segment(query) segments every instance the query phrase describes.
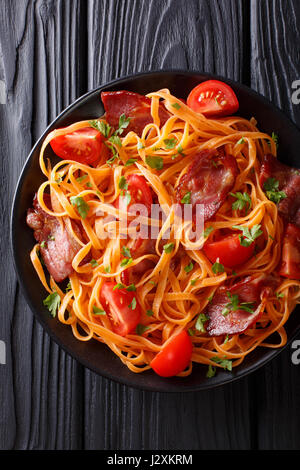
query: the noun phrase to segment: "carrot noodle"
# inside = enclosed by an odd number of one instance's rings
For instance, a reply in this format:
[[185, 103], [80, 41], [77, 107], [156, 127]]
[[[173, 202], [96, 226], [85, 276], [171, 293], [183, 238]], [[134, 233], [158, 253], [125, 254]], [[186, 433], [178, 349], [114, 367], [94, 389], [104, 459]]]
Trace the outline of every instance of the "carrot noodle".
[[[193, 363], [223, 367], [211, 359], [217, 356], [232, 360], [232, 367], [238, 366], [251, 351], [258, 347], [279, 348], [286, 343], [285, 324], [300, 298], [300, 282], [282, 278], [276, 292], [284, 295], [266, 299], [264, 311], [257, 322], [241, 334], [211, 337], [195, 328], [198, 315], [205, 310], [210, 298], [218, 287], [253, 274], [275, 272], [280, 260], [283, 231], [283, 225], [275, 204], [268, 199], [259, 184], [260, 162], [264, 154], [270, 152], [276, 157], [276, 145], [270, 136], [258, 130], [254, 119], [249, 120], [235, 116], [210, 120], [188, 108], [183, 102], [170, 94], [169, 90], [164, 89], [149, 94], [153, 122], [144, 127], [141, 137], [131, 131], [121, 139], [122, 145], [118, 150], [120, 158], [110, 165], [102, 158], [96, 168], [69, 160], [63, 160], [53, 166], [45, 154], [48, 145], [53, 138], [90, 126], [89, 121], [77, 122], [66, 128], [52, 131], [43, 142], [40, 154], [40, 167], [46, 179], [37, 192], [38, 202], [44, 211], [58, 218], [79, 243], [81, 248], [71, 263], [74, 271], [70, 278], [70, 289], [65, 293], [45, 272], [38, 256], [39, 244], [35, 245], [31, 253], [31, 261], [45, 289], [50, 293], [54, 290], [62, 297], [57, 320], [71, 327], [77, 340], [88, 341], [92, 338], [107, 345], [131, 371], [139, 373], [150, 368], [150, 362], [170, 338], [183, 330], [192, 329], [193, 354], [189, 368], [178, 375], [185, 376], [192, 372]], [[172, 204], [176, 202], [175, 189], [196, 152], [206, 149], [216, 149], [222, 147], [236, 158], [239, 170], [232, 192], [247, 192], [252, 200], [251, 210], [244, 216], [233, 210], [227, 200], [208, 224], [214, 231], [240, 225], [251, 227], [259, 223], [263, 232], [264, 247], [244, 265], [217, 275], [213, 273], [212, 264], [199, 248], [199, 243], [191, 242], [184, 229], [178, 241]], [[146, 258], [155, 261], [154, 269], [149, 269], [138, 279], [136, 295], [142, 310], [141, 323], [149, 327], [142, 335], [132, 333], [123, 338], [114, 332], [108, 315], [93, 315], [93, 305], [101, 309], [100, 292], [103, 282], [110, 280], [120, 282], [121, 273], [127, 268], [121, 265], [121, 248], [128, 242], [120, 237], [120, 222], [123, 215], [113, 205], [120, 193], [118, 182], [121, 176], [127, 177], [131, 174], [142, 175], [157, 197], [160, 205], [166, 208], [166, 220], [159, 228], [155, 254], [145, 254], [133, 260], [130, 268]], [[70, 201], [71, 196], [82, 196], [90, 207], [84, 220]], [[170, 232], [169, 241], [174, 242], [174, 250], [168, 254], [159, 248], [159, 243], [168, 228]], [[149, 168], [145, 158], [151, 155], [162, 157], [164, 165], [161, 171]], [[163, 102], [170, 115], [169, 119], [161, 126], [157, 107]], [[80, 223], [87, 241], [83, 243], [72, 229], [72, 219]], [[115, 232], [116, 237], [103, 239], [98, 236], [101, 230]], [[81, 264], [89, 252], [99, 265]], [[164, 140], [173, 138], [177, 142], [174, 148], [166, 150]], [[50, 191], [52, 211], [45, 203], [42, 195]], [[178, 255], [179, 259], [176, 271], [172, 271], [172, 259]], [[187, 273], [184, 268], [192, 261], [193, 269]], [[129, 166], [123, 164], [130, 158], [137, 162]], [[149, 216], [146, 220], [149, 227], [156, 222]], [[105, 222], [105, 216], [118, 216], [119, 221], [112, 218]], [[153, 310], [153, 316], [147, 316], [147, 310]], [[112, 267], [109, 273], [104, 269], [108, 266]]]

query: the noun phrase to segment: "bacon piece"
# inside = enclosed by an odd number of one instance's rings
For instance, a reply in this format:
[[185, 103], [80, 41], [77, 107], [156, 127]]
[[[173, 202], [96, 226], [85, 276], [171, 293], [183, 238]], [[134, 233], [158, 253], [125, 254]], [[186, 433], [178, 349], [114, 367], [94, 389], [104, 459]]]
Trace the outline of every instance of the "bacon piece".
[[212, 218], [223, 204], [229, 191], [233, 188], [235, 181], [239, 171], [235, 158], [231, 155], [223, 153], [215, 149], [201, 151], [195, 155], [193, 161], [190, 165], [187, 171], [180, 180], [176, 190], [176, 198], [180, 204], [182, 199], [189, 191], [191, 194], [191, 201], [193, 212], [193, 218], [197, 214], [202, 217], [204, 222]]
[[286, 194], [286, 198], [282, 199], [277, 205], [280, 215], [288, 222], [294, 223], [296, 226], [300, 227], [300, 171], [296, 168], [288, 166], [280, 162], [271, 153], [264, 156], [261, 168], [259, 180], [262, 188], [264, 188], [264, 184], [268, 178], [273, 178], [279, 182], [279, 186], [278, 189]]
[[[122, 114], [130, 118], [130, 122], [127, 128], [123, 131], [122, 136], [125, 136], [128, 132], [132, 131], [141, 136], [143, 130], [146, 125], [153, 122], [151, 114], [151, 100], [147, 97], [133, 92], [122, 90], [123, 91], [109, 92], [102, 92], [101, 97], [104, 107], [106, 115], [105, 116], [108, 124], [117, 129], [119, 124], [119, 119]], [[160, 103], [159, 110], [160, 124], [162, 125], [166, 122], [170, 115], [163, 105]]]
[[[208, 306], [205, 313], [209, 318], [206, 328], [209, 336], [219, 336], [225, 334], [235, 334], [243, 332], [257, 321], [263, 311], [267, 297], [269, 297], [277, 286], [279, 281], [275, 276], [264, 274], [249, 276], [229, 288], [225, 286], [220, 287], [216, 292], [211, 302]], [[229, 309], [228, 315], [223, 315], [223, 310], [230, 301], [229, 296], [238, 295], [239, 306], [242, 303], [251, 303], [247, 305], [255, 312], [251, 313], [241, 309], [233, 311]]]
[[282, 257], [279, 273], [282, 276], [287, 278], [292, 279], [300, 280], [300, 229], [292, 223], [287, 224], [283, 240]]
[[[68, 231], [64, 224], [55, 217], [48, 214], [41, 208], [35, 195], [33, 203], [33, 209], [28, 209], [26, 221], [29, 227], [34, 230], [34, 237], [39, 244], [44, 242], [44, 247], [40, 246], [40, 251], [48, 271], [56, 282], [60, 282], [73, 273], [72, 262], [73, 258], [77, 254], [81, 247], [79, 243], [75, 239]], [[50, 195], [44, 193], [44, 200], [47, 207], [51, 208], [51, 204]], [[81, 231], [75, 223], [73, 227], [75, 233], [81, 238]]]

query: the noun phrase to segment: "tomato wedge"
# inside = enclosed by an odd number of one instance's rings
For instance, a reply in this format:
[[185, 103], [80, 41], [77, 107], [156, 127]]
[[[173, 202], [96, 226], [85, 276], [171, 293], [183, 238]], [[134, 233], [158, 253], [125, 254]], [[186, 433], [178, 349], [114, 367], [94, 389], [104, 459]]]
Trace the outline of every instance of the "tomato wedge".
[[137, 300], [134, 292], [130, 292], [125, 289], [113, 289], [118, 285], [114, 282], [108, 281], [103, 284], [101, 288], [100, 297], [101, 302], [104, 309], [108, 314], [112, 322], [112, 327], [113, 331], [121, 336], [125, 336], [134, 330], [140, 321], [141, 315], [141, 308]]
[[67, 134], [55, 137], [51, 140], [50, 144], [56, 155], [65, 160], [72, 160], [83, 164], [96, 166], [103, 154], [107, 159], [109, 150], [104, 143], [104, 138], [100, 132], [90, 127], [86, 127]]
[[128, 213], [133, 212], [129, 209], [135, 204], [139, 204], [144, 205], [148, 214], [150, 214], [153, 200], [151, 190], [148, 185], [146, 180], [143, 176], [135, 174], [130, 174], [126, 179], [127, 186], [126, 193], [130, 195], [129, 200], [129, 204], [127, 199], [124, 195], [118, 198], [115, 204], [117, 208], [124, 212], [128, 211]]
[[251, 258], [253, 254], [255, 246], [255, 242], [253, 242], [248, 246], [242, 246], [238, 234], [233, 234], [223, 237], [218, 240], [212, 242], [208, 241], [204, 245], [203, 249], [208, 259], [214, 264], [219, 258], [219, 262], [226, 267], [231, 268], [238, 266], [243, 264]]
[[190, 337], [186, 331], [182, 331], [182, 332], [172, 338], [166, 345], [154, 358], [151, 362], [150, 365], [157, 374], [163, 377], [169, 377], [174, 376], [183, 371], [188, 365], [191, 359], [192, 351], [192, 342]]
[[230, 115], [236, 112], [239, 107], [239, 103], [235, 94], [231, 87], [225, 83], [217, 80], [207, 80], [209, 81], [202, 82], [191, 91], [187, 99], [187, 105], [196, 112], [201, 113], [207, 117], [217, 117]]
[[286, 228], [285, 235], [284, 234], [282, 253], [282, 259], [279, 274], [284, 277], [292, 279], [300, 280], [300, 228], [299, 228], [293, 224], [289, 223]]

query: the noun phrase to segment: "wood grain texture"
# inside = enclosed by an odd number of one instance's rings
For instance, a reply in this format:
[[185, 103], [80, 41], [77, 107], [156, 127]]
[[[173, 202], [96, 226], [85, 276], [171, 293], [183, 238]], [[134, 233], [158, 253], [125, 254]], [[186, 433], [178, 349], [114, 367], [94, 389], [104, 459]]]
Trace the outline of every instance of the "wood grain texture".
[[295, 36], [289, 33], [289, 23], [298, 24], [293, 15], [299, 20], [298, 1], [264, 2], [240, 0], [1, 0], [0, 5], [0, 80], [5, 80], [7, 92], [7, 105], [0, 105], [0, 146], [1, 162], [0, 201], [2, 232], [0, 251], [3, 262], [0, 339], [5, 340], [7, 348], [7, 366], [0, 365], [0, 449], [233, 449], [299, 447], [299, 405], [296, 400], [300, 385], [296, 367], [291, 365], [288, 350], [262, 370], [233, 384], [208, 392], [169, 395], [138, 391], [100, 377], [81, 366], [52, 342], [33, 317], [19, 289], [7, 249], [9, 242], [8, 222], [14, 188], [29, 150], [50, 121], [65, 107], [85, 92], [114, 78], [142, 71], [179, 68], [215, 73], [249, 84], [274, 100], [295, 118], [299, 118], [299, 110], [286, 103], [288, 93], [287, 82], [298, 78], [299, 49], [295, 48]]
[[[299, 47], [300, 35], [298, 27], [300, 20], [300, 2], [290, 0], [282, 1], [276, 0], [267, 2], [252, 1], [251, 18], [251, 86], [264, 95], [293, 119], [296, 124], [300, 127], [300, 106], [293, 105], [291, 97], [293, 91], [292, 86], [293, 80], [300, 80], [300, 51]], [[292, 349], [288, 347], [282, 354], [254, 376], [256, 393], [257, 421], [257, 447], [264, 449], [300, 449], [300, 405], [299, 401], [300, 381], [299, 366], [292, 365], [291, 358]], [[284, 159], [285, 155], [280, 155], [280, 133], [279, 135], [279, 156]]]

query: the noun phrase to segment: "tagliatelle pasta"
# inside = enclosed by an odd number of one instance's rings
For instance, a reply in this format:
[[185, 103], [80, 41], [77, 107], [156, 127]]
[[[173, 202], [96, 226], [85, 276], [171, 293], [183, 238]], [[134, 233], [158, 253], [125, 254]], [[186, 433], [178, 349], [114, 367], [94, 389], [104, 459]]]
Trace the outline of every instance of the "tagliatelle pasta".
[[[223, 367], [222, 359], [226, 359], [234, 367], [238, 366], [249, 353], [258, 347], [279, 348], [286, 343], [285, 324], [300, 298], [300, 281], [281, 278], [273, 294], [264, 300], [264, 307], [256, 322], [242, 332], [234, 334], [209, 335], [205, 327], [205, 319], [199, 322], [199, 315], [205, 313], [216, 291], [222, 286], [230, 286], [248, 276], [277, 272], [281, 257], [284, 226], [276, 204], [269, 199], [259, 183], [259, 174], [264, 154], [271, 153], [276, 156], [276, 144], [271, 137], [257, 129], [255, 119], [248, 120], [237, 116], [210, 118], [195, 112], [165, 89], [149, 94], [153, 123], [146, 124], [141, 134], [132, 131], [109, 142], [115, 157], [110, 162], [103, 156], [95, 167], [70, 160], [62, 160], [55, 164], [47, 156], [48, 145], [53, 139], [92, 126], [90, 121], [77, 122], [66, 128], [51, 131], [43, 143], [40, 154], [40, 167], [46, 179], [37, 192], [37, 199], [42, 211], [58, 219], [63, 231], [68, 230], [78, 245], [78, 253], [73, 257], [68, 291], [50, 277], [49, 283], [39, 256], [40, 243], [36, 244], [31, 253], [31, 260], [42, 283], [49, 294], [56, 292], [60, 298], [57, 319], [71, 328], [75, 337], [82, 341], [96, 340], [106, 344], [132, 372], [142, 372], [150, 368], [150, 363], [172, 338], [184, 330], [189, 332], [193, 347], [191, 360], [188, 367], [178, 375], [185, 376], [192, 372], [193, 363]], [[232, 209], [234, 198], [229, 195], [214, 216], [206, 222], [197, 240], [189, 238], [190, 225], [176, 219], [176, 191], [198, 152], [220, 149], [235, 158], [239, 172], [230, 193], [247, 193], [252, 203], [248, 211]], [[129, 235], [124, 236], [123, 218], [128, 215], [116, 201], [125, 195], [119, 180], [126, 182], [131, 175], [139, 175], [143, 177], [165, 215], [163, 222], [147, 213], [141, 218], [143, 227], [158, 227], [154, 251], [135, 257], [124, 256], [124, 250], [128, 245]], [[113, 321], [101, 299], [101, 289], [104, 282], [111, 281], [124, 286], [124, 272], [146, 261], [154, 264], [137, 276], [134, 285], [135, 298], [142, 310], [138, 328], [123, 336], [114, 332]], [[217, 233], [231, 230], [237, 226], [252, 228], [259, 225], [262, 232], [260, 244], [253, 256], [240, 266], [216, 270], [202, 248], [204, 243], [213, 239]], [[162, 104], [170, 115], [161, 126], [159, 108]], [[51, 210], [45, 201], [48, 192], [51, 198]], [[74, 222], [80, 226], [82, 237], [74, 228]], [[97, 121], [107, 123], [104, 116]], [[148, 165], [154, 160], [156, 166]]]

